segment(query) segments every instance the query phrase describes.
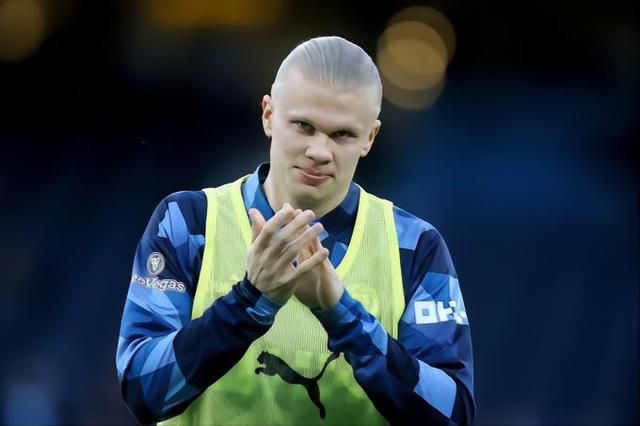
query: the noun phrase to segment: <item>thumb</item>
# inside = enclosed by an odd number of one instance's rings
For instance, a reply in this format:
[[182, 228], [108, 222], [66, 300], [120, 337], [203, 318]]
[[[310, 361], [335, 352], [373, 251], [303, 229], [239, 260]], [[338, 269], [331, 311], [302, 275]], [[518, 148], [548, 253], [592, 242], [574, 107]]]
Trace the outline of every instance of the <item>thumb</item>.
[[265, 224], [265, 219], [257, 209], [251, 208], [249, 211], [249, 215], [251, 223], [252, 231], [252, 241], [256, 241], [255, 240], [262, 230]]

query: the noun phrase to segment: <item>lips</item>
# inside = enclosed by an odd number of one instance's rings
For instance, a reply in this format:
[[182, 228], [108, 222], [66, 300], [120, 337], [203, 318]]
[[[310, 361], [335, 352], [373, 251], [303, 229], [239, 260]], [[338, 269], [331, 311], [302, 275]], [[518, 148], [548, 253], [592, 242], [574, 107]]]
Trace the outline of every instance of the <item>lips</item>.
[[317, 171], [318, 170], [302, 168], [295, 167], [302, 182], [308, 185], [315, 186], [319, 186], [331, 177], [331, 175]]

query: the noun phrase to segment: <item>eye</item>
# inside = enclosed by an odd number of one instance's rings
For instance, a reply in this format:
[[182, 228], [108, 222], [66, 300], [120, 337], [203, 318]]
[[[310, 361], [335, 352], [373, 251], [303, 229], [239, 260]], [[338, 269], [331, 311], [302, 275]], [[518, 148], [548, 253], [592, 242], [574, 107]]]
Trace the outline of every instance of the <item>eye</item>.
[[294, 125], [302, 132], [309, 135], [313, 134], [315, 129], [314, 130], [313, 126], [306, 122], [302, 121], [293, 121]]
[[340, 130], [333, 133], [332, 136], [333, 140], [334, 139], [357, 138], [357, 135], [351, 131], [347, 130]]

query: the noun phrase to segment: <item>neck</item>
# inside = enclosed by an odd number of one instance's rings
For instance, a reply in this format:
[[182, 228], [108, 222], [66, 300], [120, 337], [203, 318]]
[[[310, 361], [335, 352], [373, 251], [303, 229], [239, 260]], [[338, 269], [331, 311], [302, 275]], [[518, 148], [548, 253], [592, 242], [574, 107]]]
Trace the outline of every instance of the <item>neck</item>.
[[342, 191], [329, 198], [319, 200], [306, 198], [302, 199], [277, 189], [286, 187], [285, 183], [276, 182], [270, 171], [264, 183], [264, 189], [267, 200], [273, 211], [277, 213], [287, 201], [293, 208], [298, 208], [304, 210], [308, 209], [312, 210], [317, 218], [321, 217], [334, 209], [344, 200], [349, 188], [348, 186]]

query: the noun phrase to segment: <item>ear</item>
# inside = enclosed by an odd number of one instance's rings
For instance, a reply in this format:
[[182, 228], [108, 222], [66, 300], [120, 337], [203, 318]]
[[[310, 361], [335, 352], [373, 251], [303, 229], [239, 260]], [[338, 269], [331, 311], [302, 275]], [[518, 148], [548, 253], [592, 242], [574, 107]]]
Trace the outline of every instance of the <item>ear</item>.
[[264, 132], [267, 137], [272, 137], [272, 121], [273, 111], [271, 103], [272, 101], [270, 95], [264, 95], [261, 104], [262, 110], [262, 114], [261, 118]]
[[369, 132], [367, 141], [365, 145], [362, 149], [360, 156], [362, 158], [368, 154], [379, 131], [381, 126], [381, 121], [377, 119], [373, 123]]

